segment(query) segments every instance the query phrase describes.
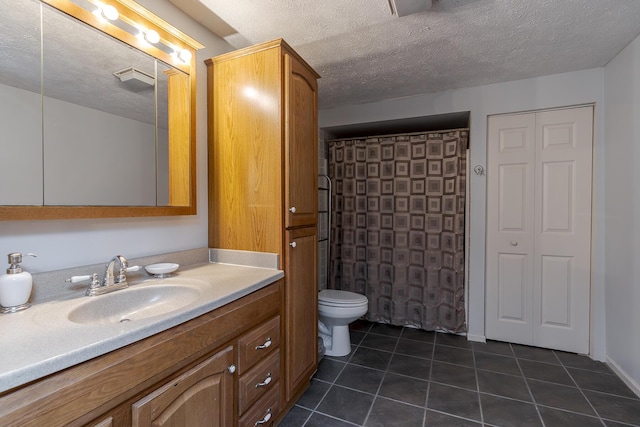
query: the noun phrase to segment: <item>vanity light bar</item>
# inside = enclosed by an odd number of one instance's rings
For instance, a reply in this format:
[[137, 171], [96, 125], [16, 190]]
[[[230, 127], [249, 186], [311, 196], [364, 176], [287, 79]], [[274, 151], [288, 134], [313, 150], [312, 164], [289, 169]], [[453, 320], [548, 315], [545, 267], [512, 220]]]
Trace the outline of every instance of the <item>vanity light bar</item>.
[[[120, 15], [115, 6], [111, 5], [105, 4], [98, 0], [87, 0], [98, 8], [93, 13], [102, 20], [116, 21], [118, 20], [131, 27], [139, 39], [151, 44], [170, 54], [175, 60], [188, 65], [192, 58], [192, 54], [190, 50], [181, 48], [173, 45], [162, 39], [157, 31], [145, 28], [125, 15]], [[163, 49], [164, 46], [168, 47], [170, 51]]]

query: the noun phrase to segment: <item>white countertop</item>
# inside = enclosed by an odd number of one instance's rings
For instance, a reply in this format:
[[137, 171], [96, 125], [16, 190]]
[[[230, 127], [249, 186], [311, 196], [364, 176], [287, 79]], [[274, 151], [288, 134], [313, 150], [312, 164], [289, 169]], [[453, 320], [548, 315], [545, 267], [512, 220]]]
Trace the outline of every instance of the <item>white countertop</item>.
[[125, 346], [185, 322], [238, 299], [270, 284], [283, 277], [284, 273], [280, 270], [226, 264], [208, 263], [181, 268], [169, 277], [163, 279], [147, 278], [130, 282], [130, 289], [175, 284], [187, 285], [196, 289], [199, 293], [197, 301], [168, 313], [144, 319], [121, 323], [97, 324], [81, 324], [70, 321], [67, 316], [70, 311], [90, 301], [96, 301], [105, 296], [128, 291], [122, 290], [102, 296], [88, 297], [84, 296], [72, 299], [51, 301], [35, 304], [29, 309], [16, 313], [0, 315], [0, 392], [5, 391]]

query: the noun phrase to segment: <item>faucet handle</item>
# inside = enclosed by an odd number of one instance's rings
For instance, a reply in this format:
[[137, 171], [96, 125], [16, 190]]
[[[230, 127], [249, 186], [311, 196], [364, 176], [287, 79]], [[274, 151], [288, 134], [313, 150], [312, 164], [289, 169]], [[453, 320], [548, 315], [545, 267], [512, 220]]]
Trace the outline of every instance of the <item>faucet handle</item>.
[[71, 278], [65, 279], [65, 282], [68, 283], [76, 283], [88, 280], [92, 278], [92, 276], [90, 275], [82, 275], [80, 276], [72, 276]]
[[98, 279], [98, 273], [94, 273], [90, 275], [73, 276], [70, 278], [65, 280], [65, 282], [70, 283], [76, 283], [84, 281], [89, 280], [91, 279], [91, 283], [88, 290], [87, 291], [88, 293], [91, 289], [95, 289], [100, 287], [100, 282]]
[[115, 280], [114, 284], [126, 284], [127, 282], [126, 272], [134, 272], [140, 270], [141, 267], [138, 265], [134, 265], [136, 266], [133, 266], [121, 268], [117, 277]]
[[91, 279], [93, 279], [97, 281], [97, 277], [98, 277], [97, 273], [94, 273], [90, 275], [72, 276], [71, 278], [65, 279], [66, 284], [67, 283], [76, 283], [85, 281]]

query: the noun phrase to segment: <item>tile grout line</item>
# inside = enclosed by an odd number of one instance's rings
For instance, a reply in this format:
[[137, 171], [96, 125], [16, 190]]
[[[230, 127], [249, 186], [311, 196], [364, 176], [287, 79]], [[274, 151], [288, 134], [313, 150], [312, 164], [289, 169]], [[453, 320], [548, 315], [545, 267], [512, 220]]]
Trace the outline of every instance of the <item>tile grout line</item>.
[[525, 383], [527, 389], [531, 398], [535, 409], [541, 422], [543, 427], [546, 425], [539, 409], [537, 403], [529, 385], [528, 381], [520, 364], [517, 354], [513, 348], [512, 343], [509, 343], [509, 347], [510, 346], [515, 357], [515, 360], [522, 377]]
[[[317, 409], [327, 395], [330, 390], [335, 384], [336, 381], [342, 372], [346, 369], [348, 362], [353, 354], [359, 348], [360, 344], [359, 342], [355, 347], [355, 349], [352, 349], [348, 359], [344, 362], [344, 366], [342, 368], [331, 382], [327, 381], [322, 381], [329, 384], [329, 388], [328, 388], [318, 402], [311, 411], [311, 413], [305, 421], [302, 426], [303, 427], [307, 425], [307, 424], [315, 413], [322, 414], [320, 415], [329, 416], [321, 412], [317, 411]], [[333, 360], [337, 362], [341, 362], [333, 359], [326, 359], [329, 360]], [[366, 336], [368, 332], [365, 332], [365, 338]], [[323, 357], [332, 357], [326, 355]], [[372, 327], [369, 325], [369, 329]], [[321, 381], [323, 380], [319, 380], [317, 381]]]
[[374, 399], [362, 425], [366, 425], [367, 422], [370, 416], [377, 399], [378, 399], [380, 390], [388, 372], [391, 362], [393, 358], [396, 353], [395, 352], [397, 348], [403, 331], [404, 331], [404, 326], [402, 330], [398, 337], [396, 337], [396, 342], [390, 358], [384, 371], [383, 370], [383, 375], [379, 385], [374, 396]]
[[427, 427], [427, 420], [429, 397], [431, 389], [433, 366], [435, 356], [435, 352], [437, 339], [437, 334], [438, 333], [434, 332], [432, 345], [431, 358], [429, 366], [429, 372], [427, 390], [424, 406], [423, 427]]
[[556, 358], [560, 363], [560, 365], [571, 380], [575, 385], [577, 389], [589, 405], [593, 411], [597, 416], [603, 426], [607, 425], [600, 414], [596, 409], [591, 402], [587, 397], [581, 387], [574, 378], [568, 370], [567, 367], [558, 356], [554, 349], [552, 352]]
[[479, 408], [480, 414], [480, 422], [483, 427], [485, 425], [484, 420], [484, 416], [482, 404], [480, 391], [480, 387], [478, 373], [478, 369], [476, 361], [476, 352], [472, 343], [471, 345], [472, 357], [473, 363], [474, 373], [476, 381], [476, 389]]

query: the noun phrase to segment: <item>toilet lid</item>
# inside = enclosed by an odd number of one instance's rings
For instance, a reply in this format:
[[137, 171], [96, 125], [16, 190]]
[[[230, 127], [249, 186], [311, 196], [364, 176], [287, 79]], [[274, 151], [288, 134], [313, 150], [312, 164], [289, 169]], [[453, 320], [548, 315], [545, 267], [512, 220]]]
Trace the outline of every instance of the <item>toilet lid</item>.
[[365, 304], [369, 301], [366, 296], [352, 292], [339, 290], [323, 290], [319, 292], [318, 298], [321, 302], [333, 305], [356, 305]]

